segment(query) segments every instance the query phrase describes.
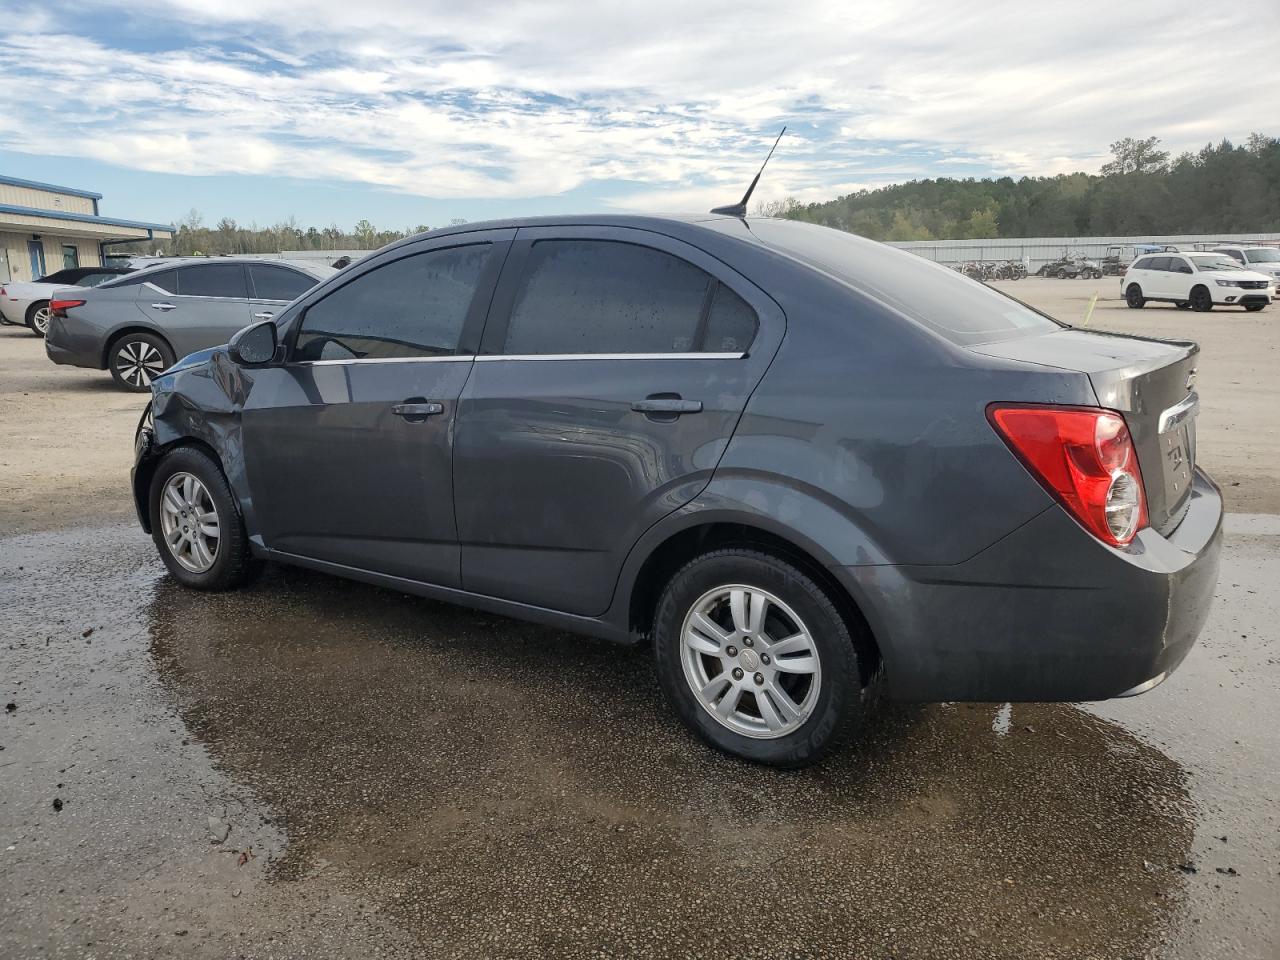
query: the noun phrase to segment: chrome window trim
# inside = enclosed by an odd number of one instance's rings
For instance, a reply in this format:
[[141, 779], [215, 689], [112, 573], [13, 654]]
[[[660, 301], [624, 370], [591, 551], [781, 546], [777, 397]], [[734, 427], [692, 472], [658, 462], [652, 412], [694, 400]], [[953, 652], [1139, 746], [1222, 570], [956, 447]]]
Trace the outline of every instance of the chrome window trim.
[[709, 352], [674, 352], [670, 353], [593, 353], [571, 354], [500, 354], [480, 355], [475, 357], [476, 362], [513, 361], [555, 361], [610, 360], [731, 360], [742, 359], [748, 356], [746, 352], [719, 353]]
[[311, 361], [302, 361], [296, 360], [288, 362], [290, 366], [313, 365], [336, 365], [382, 363], [425, 363], [452, 362], [469, 362], [478, 358], [474, 355], [428, 356], [416, 357], [356, 358], [330, 359]]
[[1198, 393], [1192, 391], [1184, 400], [1162, 412], [1159, 418], [1158, 429], [1158, 434], [1165, 434], [1187, 420], [1197, 415], [1199, 411], [1199, 400]]

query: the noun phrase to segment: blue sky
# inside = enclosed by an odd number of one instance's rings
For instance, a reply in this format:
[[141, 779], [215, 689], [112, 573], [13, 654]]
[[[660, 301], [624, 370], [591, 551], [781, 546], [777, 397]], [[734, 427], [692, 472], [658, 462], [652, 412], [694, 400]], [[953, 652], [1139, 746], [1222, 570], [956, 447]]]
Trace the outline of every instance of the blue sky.
[[224, 216], [265, 225], [293, 216], [301, 225], [350, 225], [362, 217], [395, 228], [545, 212], [697, 210], [736, 200], [781, 125], [790, 127], [757, 196], [813, 200], [924, 176], [1042, 175], [1100, 166], [1108, 143], [1123, 136], [1159, 136], [1175, 151], [1255, 131], [1278, 134], [1274, 83], [1225, 84], [1220, 61], [1204, 51], [1229, 50], [1232, 63], [1275, 74], [1280, 1], [1242, 0], [1207, 10], [1202, 2], [1134, 0], [1099, 17], [1064, 17], [1050, 5], [1007, 0], [910, 0], [852, 3], [570, 3], [552, 0], [483, 6], [422, 0], [307, 0], [131, 0], [127, 3], [5, 0], [6, 43], [0, 49], [6, 106], [0, 113], [0, 173], [98, 190], [105, 214], [170, 223], [195, 208], [209, 224]]

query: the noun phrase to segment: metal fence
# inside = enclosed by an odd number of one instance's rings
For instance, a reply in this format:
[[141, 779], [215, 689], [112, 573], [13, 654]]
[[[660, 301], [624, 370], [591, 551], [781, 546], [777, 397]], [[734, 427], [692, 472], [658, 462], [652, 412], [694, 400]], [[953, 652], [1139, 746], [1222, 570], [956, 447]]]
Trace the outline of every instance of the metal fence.
[[1020, 238], [889, 242], [894, 246], [946, 265], [977, 261], [1021, 260], [1034, 272], [1044, 264], [1055, 260], [1067, 253], [1078, 253], [1094, 259], [1106, 256], [1109, 247], [1120, 246], [1123, 259], [1132, 258], [1134, 244], [1179, 245], [1189, 247], [1197, 243], [1248, 243], [1260, 241], [1280, 242], [1280, 233], [1258, 233], [1253, 234], [1176, 235], [1168, 236], [1082, 237]]

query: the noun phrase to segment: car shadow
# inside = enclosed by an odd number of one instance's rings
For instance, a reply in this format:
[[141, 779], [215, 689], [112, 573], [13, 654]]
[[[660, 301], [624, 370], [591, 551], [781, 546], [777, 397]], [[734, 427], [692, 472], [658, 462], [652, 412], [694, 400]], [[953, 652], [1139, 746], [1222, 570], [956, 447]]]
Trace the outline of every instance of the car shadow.
[[884, 705], [872, 710], [860, 737], [812, 770], [784, 773], [719, 756], [686, 733], [662, 702], [646, 653], [295, 569], [271, 567], [251, 588], [233, 594], [199, 594], [162, 579], [145, 617], [155, 670], [188, 726], [226, 773], [255, 790], [287, 829], [287, 850], [270, 873], [277, 883], [299, 882], [319, 870], [336, 871], [355, 893], [442, 954], [466, 956], [647, 953], [782, 956], [920, 956], [937, 952], [1006, 957], [1143, 954], [1165, 931], [1178, 901], [1193, 830], [1184, 772], [1175, 762], [1122, 729], [1067, 705]]

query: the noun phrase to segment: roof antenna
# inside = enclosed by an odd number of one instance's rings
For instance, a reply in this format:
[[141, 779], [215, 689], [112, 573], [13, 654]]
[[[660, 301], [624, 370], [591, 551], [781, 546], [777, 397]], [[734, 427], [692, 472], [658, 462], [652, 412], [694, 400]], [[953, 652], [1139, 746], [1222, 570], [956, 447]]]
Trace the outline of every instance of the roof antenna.
[[785, 132], [787, 128], [784, 126], [776, 139], [760, 169], [751, 182], [740, 202], [733, 205], [718, 207], [711, 210], [711, 214], [745, 218], [747, 213], [747, 205], [764, 169]]

